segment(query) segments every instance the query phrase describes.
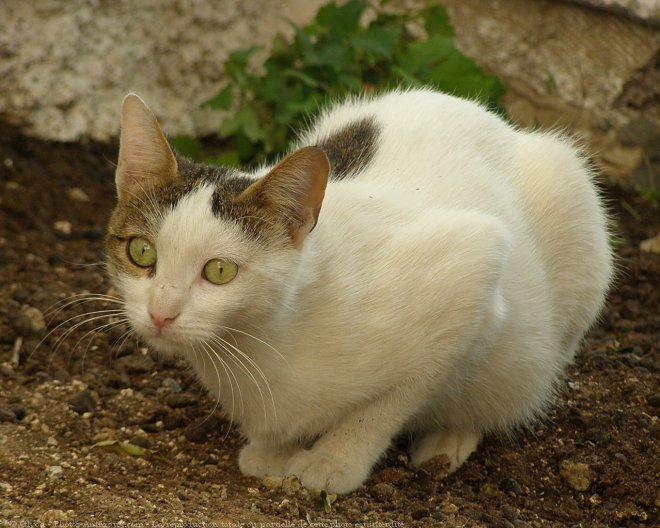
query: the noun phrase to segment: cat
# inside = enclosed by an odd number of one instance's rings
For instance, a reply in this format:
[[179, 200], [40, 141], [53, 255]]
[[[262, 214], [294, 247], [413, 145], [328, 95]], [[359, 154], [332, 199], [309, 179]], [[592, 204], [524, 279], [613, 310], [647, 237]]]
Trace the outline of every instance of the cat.
[[347, 494], [362, 484], [398, 434], [412, 436], [410, 461], [415, 467], [438, 455], [447, 455], [453, 472], [474, 452], [485, 433], [508, 433], [532, 423], [547, 410], [561, 376], [602, 307], [613, 272], [607, 216], [586, 159], [575, 143], [556, 133], [520, 131], [475, 102], [422, 88], [348, 99], [325, 110], [288, 155], [275, 164], [249, 172], [195, 163], [173, 152], [152, 111], [133, 93], [124, 98], [116, 183], [118, 201], [107, 230], [107, 269], [123, 299], [125, 313], [137, 335], [159, 353], [181, 355], [247, 439], [237, 461], [243, 474], [256, 477], [297, 475], [303, 486]]

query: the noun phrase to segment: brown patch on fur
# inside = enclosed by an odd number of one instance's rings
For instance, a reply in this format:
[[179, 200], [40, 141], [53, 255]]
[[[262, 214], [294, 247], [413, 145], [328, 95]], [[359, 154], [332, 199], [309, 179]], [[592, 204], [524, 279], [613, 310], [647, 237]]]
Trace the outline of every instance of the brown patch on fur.
[[328, 155], [332, 168], [332, 178], [340, 180], [351, 177], [365, 169], [372, 159], [376, 151], [379, 129], [373, 116], [349, 124], [338, 131], [319, 141], [318, 145]]

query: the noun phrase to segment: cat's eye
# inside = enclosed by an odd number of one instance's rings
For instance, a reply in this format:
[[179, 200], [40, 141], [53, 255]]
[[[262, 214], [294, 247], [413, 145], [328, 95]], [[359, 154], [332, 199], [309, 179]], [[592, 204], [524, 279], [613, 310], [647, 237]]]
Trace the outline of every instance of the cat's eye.
[[230, 261], [222, 259], [212, 259], [206, 263], [203, 270], [203, 274], [206, 279], [213, 284], [222, 285], [227, 283], [234, 279], [238, 272], [238, 265]]
[[157, 259], [157, 255], [155, 246], [145, 239], [140, 237], [133, 237], [128, 242], [127, 252], [130, 259], [134, 264], [140, 267], [151, 267], [155, 265]]

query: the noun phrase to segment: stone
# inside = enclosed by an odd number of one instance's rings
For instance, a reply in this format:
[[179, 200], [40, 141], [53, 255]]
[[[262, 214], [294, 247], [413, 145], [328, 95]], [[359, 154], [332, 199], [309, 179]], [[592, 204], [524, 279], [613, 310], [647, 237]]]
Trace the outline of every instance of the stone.
[[300, 481], [296, 475], [291, 475], [284, 478], [282, 485], [282, 490], [288, 495], [294, 495], [302, 490], [302, 485]]
[[46, 471], [50, 479], [61, 478], [63, 475], [63, 470], [62, 466], [56, 465], [54, 466], [48, 466], [46, 467]]
[[660, 233], [659, 233], [653, 237], [643, 240], [640, 244], [640, 251], [648, 253], [660, 254]]
[[511, 492], [517, 495], [522, 494], [522, 488], [516, 479], [512, 478], [505, 478], [500, 481], [500, 489], [505, 492]]
[[165, 404], [174, 409], [179, 408], [188, 407], [192, 406], [197, 405], [198, 401], [196, 397], [189, 393], [185, 392], [178, 393], [174, 393], [168, 394], [165, 398]]
[[53, 223], [53, 228], [57, 234], [67, 237], [71, 235], [73, 228], [72, 223], [66, 220], [60, 220]]
[[84, 391], [79, 394], [71, 401], [71, 405], [75, 412], [81, 415], [88, 412], [93, 412], [96, 406], [96, 402], [92, 394], [88, 391]]
[[569, 460], [565, 460], [560, 463], [560, 474], [564, 480], [568, 483], [570, 487], [577, 491], [587, 491], [589, 488], [595, 480], [595, 475], [593, 469], [587, 464], [580, 462], [576, 462]]
[[282, 488], [283, 482], [283, 477], [271, 476], [267, 476], [262, 479], [262, 484], [268, 489], [272, 491]]
[[655, 407], [660, 407], [660, 393], [656, 393], [648, 396], [647, 397], [647, 402], [650, 406]]
[[85, 191], [78, 187], [67, 189], [66, 193], [68, 198], [73, 201], [80, 203], [89, 202], [90, 200], [89, 196]]

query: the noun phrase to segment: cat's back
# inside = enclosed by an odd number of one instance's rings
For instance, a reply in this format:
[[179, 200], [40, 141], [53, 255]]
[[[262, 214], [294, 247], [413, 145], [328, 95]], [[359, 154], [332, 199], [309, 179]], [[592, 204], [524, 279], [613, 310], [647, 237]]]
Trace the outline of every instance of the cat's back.
[[355, 98], [326, 110], [302, 140], [305, 144], [318, 144], [326, 150], [334, 170], [334, 181], [327, 190], [331, 196], [333, 186], [383, 187], [396, 190], [403, 205], [408, 200], [411, 207], [471, 209], [497, 216], [505, 222], [517, 240], [522, 255], [532, 253], [545, 270], [565, 348], [571, 355], [585, 330], [597, 315], [612, 275], [612, 259], [608, 239], [607, 218], [583, 155], [573, 142], [558, 134], [522, 131], [477, 103], [429, 90], [411, 90], [388, 93], [372, 99]]

